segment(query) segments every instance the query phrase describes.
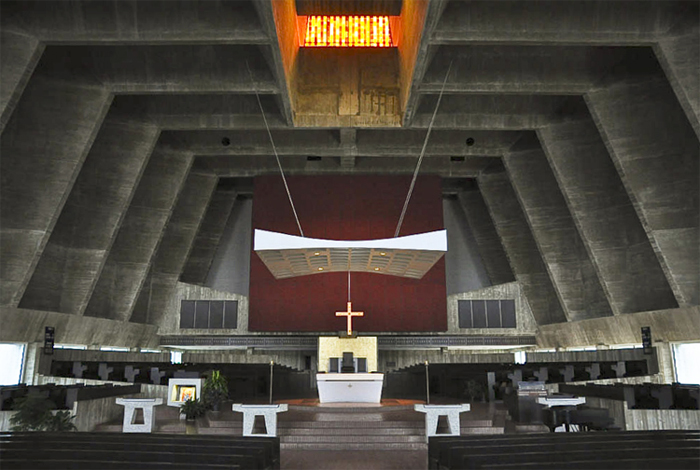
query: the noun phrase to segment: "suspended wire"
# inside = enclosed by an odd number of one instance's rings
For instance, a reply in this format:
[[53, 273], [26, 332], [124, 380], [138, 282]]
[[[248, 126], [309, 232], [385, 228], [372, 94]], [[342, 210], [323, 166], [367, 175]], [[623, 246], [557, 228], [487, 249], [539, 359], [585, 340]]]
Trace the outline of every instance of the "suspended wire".
[[246, 67], [255, 91], [255, 95], [261, 112], [262, 116], [272, 147], [276, 160], [293, 213], [301, 236], [304, 237], [304, 233], [301, 226], [300, 222], [287, 182], [275, 144], [262, 104], [257, 88], [256, 83], [253, 77], [248, 61], [246, 59]]
[[442, 87], [433, 113], [424, 142], [413, 176], [405, 202], [401, 213], [394, 237], [398, 237], [414, 188], [419, 170], [426, 151], [427, 145], [438, 110], [446, 84], [452, 65], [452, 61], [451, 61], [444, 79]]
[[350, 287], [351, 289], [350, 278], [350, 271], [348, 271], [348, 302], [352, 301], [351, 300], [351, 292]]

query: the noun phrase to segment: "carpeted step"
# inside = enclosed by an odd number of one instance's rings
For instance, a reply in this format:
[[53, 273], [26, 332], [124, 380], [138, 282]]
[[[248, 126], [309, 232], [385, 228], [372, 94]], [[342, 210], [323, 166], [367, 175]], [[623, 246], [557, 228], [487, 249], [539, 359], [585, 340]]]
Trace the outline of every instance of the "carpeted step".
[[311, 436], [344, 436], [350, 433], [360, 431], [363, 435], [380, 437], [381, 436], [404, 435], [419, 435], [424, 436], [424, 427], [417, 427], [367, 428], [359, 429], [355, 428], [350, 430], [346, 427], [322, 428], [305, 428], [294, 427], [290, 428], [278, 428], [278, 436], [296, 436], [300, 435]]
[[339, 444], [372, 443], [381, 444], [402, 443], [425, 442], [425, 436], [417, 435], [391, 435], [377, 436], [360, 434], [344, 435], [294, 435], [280, 436], [280, 442], [289, 443], [328, 443]]
[[424, 441], [423, 443], [365, 443], [345, 444], [323, 443], [281, 443], [281, 450], [321, 450], [352, 451], [403, 450], [414, 450], [427, 451], [427, 445]]

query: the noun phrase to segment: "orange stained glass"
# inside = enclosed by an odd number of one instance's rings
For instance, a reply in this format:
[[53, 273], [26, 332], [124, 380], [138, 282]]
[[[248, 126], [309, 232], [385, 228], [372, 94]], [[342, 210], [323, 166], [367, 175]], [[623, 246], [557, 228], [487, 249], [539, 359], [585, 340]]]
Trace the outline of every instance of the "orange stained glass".
[[306, 28], [304, 40], [304, 47], [393, 47], [389, 17], [385, 16], [325, 16], [316, 15], [307, 17]]

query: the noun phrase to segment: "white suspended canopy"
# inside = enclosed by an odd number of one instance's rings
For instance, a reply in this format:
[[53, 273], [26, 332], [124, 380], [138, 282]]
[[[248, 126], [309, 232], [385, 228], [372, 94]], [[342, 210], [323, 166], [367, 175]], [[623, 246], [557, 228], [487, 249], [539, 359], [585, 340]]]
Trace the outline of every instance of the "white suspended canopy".
[[254, 250], [276, 279], [280, 279], [329, 272], [364, 272], [398, 276], [416, 279], [422, 278], [443, 255], [447, 250], [447, 241], [446, 230], [386, 239], [354, 241], [343, 241], [308, 238], [256, 229], [254, 235]]

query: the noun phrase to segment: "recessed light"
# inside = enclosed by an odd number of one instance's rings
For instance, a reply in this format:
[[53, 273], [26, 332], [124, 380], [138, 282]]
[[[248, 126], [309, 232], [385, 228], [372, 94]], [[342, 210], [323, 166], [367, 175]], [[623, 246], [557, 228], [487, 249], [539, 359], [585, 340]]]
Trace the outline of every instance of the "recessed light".
[[379, 271], [381, 269], [379, 267], [375, 267], [374, 269], [375, 271]]
[[320, 252], [315, 252], [314, 254], [315, 256], [319, 256], [320, 254]]
[[318, 269], [319, 271], [323, 271], [324, 268], [323, 267], [319, 267]]
[[380, 256], [386, 256], [386, 252], [380, 252], [380, 254], [379, 252]]

